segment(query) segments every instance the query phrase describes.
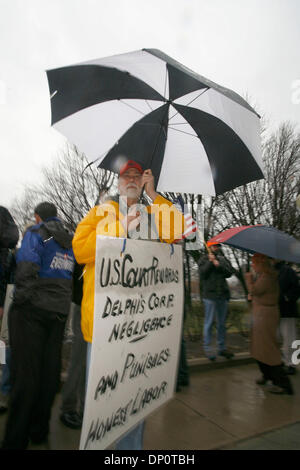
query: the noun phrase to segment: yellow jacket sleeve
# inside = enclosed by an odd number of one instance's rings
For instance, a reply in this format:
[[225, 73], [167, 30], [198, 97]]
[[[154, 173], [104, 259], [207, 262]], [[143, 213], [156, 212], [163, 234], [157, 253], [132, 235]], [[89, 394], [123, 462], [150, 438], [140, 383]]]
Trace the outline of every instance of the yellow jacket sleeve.
[[93, 208], [79, 224], [76, 229], [72, 244], [74, 253], [76, 260], [79, 264], [86, 264], [95, 261], [96, 239], [96, 224], [97, 226], [96, 209], [98, 208]]
[[159, 195], [158, 195], [151, 206], [150, 205], [148, 209], [155, 218], [155, 222], [160, 240], [168, 243], [172, 243], [177, 240], [180, 240], [185, 230], [185, 222], [183, 214], [174, 206], [171, 202]]
[[96, 241], [96, 235], [99, 234], [112, 237], [120, 237], [125, 236], [124, 229], [118, 217], [118, 213], [116, 207], [113, 205], [104, 204], [99, 206], [94, 207], [78, 225], [73, 240], [73, 249], [76, 260], [80, 264], [87, 264], [95, 261]]

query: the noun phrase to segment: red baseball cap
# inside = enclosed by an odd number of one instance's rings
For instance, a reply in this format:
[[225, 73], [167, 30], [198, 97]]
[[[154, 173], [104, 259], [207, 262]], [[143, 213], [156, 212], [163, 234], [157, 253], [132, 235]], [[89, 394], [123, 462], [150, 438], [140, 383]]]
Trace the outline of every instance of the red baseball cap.
[[136, 162], [132, 160], [129, 160], [120, 168], [119, 173], [120, 176], [124, 174], [128, 169], [134, 168], [138, 170], [141, 174], [143, 173], [143, 169], [142, 169], [141, 165]]

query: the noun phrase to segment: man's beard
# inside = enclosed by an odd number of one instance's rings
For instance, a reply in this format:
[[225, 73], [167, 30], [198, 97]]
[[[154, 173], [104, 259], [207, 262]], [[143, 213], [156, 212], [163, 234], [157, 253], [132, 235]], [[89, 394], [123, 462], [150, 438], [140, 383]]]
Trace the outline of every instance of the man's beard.
[[132, 199], [139, 199], [141, 193], [141, 189], [138, 187], [129, 187], [131, 188], [126, 188], [125, 194], [124, 194], [127, 198]]

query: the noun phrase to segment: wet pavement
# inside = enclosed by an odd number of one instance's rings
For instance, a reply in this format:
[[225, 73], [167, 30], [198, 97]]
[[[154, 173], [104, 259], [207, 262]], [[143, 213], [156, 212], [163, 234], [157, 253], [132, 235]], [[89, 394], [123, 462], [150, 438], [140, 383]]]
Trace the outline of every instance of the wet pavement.
[[[245, 441], [262, 435], [268, 432], [300, 421], [300, 379], [299, 372], [292, 379], [296, 395], [274, 395], [268, 392], [268, 388], [256, 385], [255, 380], [259, 375], [256, 364], [249, 364], [197, 372], [191, 376], [191, 386], [176, 394], [175, 400], [148, 419], [145, 445], [145, 449], [233, 449], [241, 441]], [[300, 449], [300, 436], [298, 432], [298, 449]], [[253, 449], [259, 444], [255, 441]]]
[[[190, 450], [231, 449], [235, 450], [276, 449], [300, 449], [300, 368], [295, 376], [291, 378], [295, 392], [294, 396], [270, 394], [267, 386], [259, 386], [254, 382], [259, 375], [258, 367], [252, 362], [247, 354], [242, 354], [229, 361], [220, 359], [214, 365], [202, 358], [189, 361], [191, 372], [190, 385], [176, 394], [173, 400], [147, 418], [144, 443], [145, 450]], [[61, 395], [58, 394], [53, 408], [48, 446], [37, 446], [30, 449], [77, 450], [79, 446], [80, 432], [66, 427], [59, 421]], [[2, 440], [6, 415], [0, 415], [0, 440]]]

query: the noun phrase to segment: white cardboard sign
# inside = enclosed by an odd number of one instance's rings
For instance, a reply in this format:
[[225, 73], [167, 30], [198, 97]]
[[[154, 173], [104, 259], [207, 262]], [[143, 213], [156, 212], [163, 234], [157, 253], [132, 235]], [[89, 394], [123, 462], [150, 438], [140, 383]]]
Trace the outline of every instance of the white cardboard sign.
[[183, 305], [183, 263], [181, 246], [137, 240], [110, 238], [97, 236], [96, 248], [94, 325], [90, 367], [83, 424], [81, 436], [80, 449], [104, 449], [152, 412], [173, 397], [176, 383], [179, 349], [182, 331]]

